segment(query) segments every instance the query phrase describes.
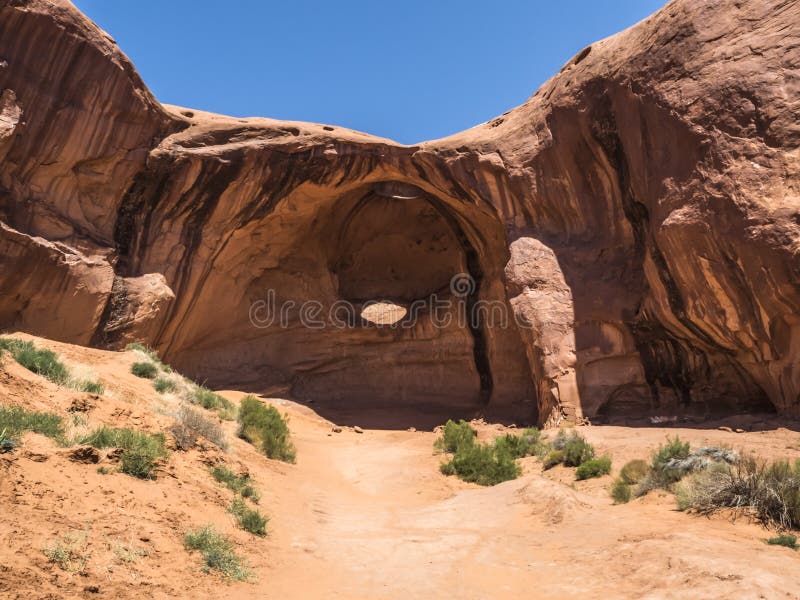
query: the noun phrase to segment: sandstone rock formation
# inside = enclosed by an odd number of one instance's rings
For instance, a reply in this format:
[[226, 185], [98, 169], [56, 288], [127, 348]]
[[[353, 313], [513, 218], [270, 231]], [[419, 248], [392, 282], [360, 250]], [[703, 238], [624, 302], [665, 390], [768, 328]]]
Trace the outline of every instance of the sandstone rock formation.
[[[151, 344], [180, 369], [217, 385], [236, 383], [264, 391], [283, 388], [300, 398], [381, 405], [514, 408], [541, 422], [620, 414], [638, 415], [773, 409], [792, 416], [800, 412], [800, 4], [794, 1], [676, 0], [633, 28], [584, 49], [523, 105], [475, 129], [413, 147], [340, 128], [256, 118], [238, 119], [158, 104], [111, 39], [64, 0], [6, 0], [0, 13], [0, 325], [73, 342], [115, 346], [136, 339]], [[346, 300], [359, 312], [369, 300], [388, 300], [407, 308], [434, 295], [455, 307], [448, 323], [419, 318], [410, 326], [383, 327], [359, 318], [345, 326], [312, 326]], [[458, 273], [472, 277], [463, 296], [448, 285]], [[503, 325], [489, 312], [495, 310], [514, 316]], [[483, 304], [479, 319], [458, 319]], [[292, 307], [276, 317], [269, 306]]]

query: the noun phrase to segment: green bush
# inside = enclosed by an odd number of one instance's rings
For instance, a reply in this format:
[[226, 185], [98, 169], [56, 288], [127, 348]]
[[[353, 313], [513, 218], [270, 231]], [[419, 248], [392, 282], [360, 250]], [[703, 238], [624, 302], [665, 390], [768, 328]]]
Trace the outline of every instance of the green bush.
[[631, 487], [621, 476], [613, 482], [611, 489], [611, 495], [616, 505], [617, 504], [623, 504], [629, 502], [632, 496]]
[[577, 467], [585, 462], [590, 460], [594, 457], [595, 451], [592, 445], [588, 443], [585, 439], [576, 432], [572, 432], [567, 441], [563, 449], [565, 466], [573, 467]]
[[155, 379], [159, 371], [158, 367], [153, 362], [135, 362], [131, 367], [131, 373], [138, 377], [149, 379]]
[[462, 444], [451, 460], [440, 465], [441, 472], [446, 475], [456, 475], [462, 480], [486, 486], [496, 485], [501, 482], [514, 479], [520, 475], [521, 469], [510, 455], [496, 452], [494, 447], [482, 444], [466, 445]]
[[121, 458], [121, 472], [140, 478], [152, 478], [157, 459], [167, 456], [164, 434], [149, 434], [125, 428], [113, 428], [102, 426], [81, 440], [80, 442], [100, 449], [107, 448], [118, 448], [122, 450]]
[[65, 427], [61, 416], [51, 413], [30, 411], [18, 406], [0, 407], [0, 431], [4, 432], [6, 439], [10, 440], [18, 437], [29, 431], [40, 434], [55, 440], [60, 443], [64, 443]]
[[576, 470], [576, 478], [579, 480], [583, 480], [602, 476], [610, 473], [611, 467], [611, 460], [608, 456], [595, 459], [590, 459], [582, 463]]
[[79, 380], [75, 382], [75, 389], [81, 391], [98, 395], [102, 395], [105, 390], [103, 384], [98, 381]]
[[620, 477], [625, 484], [632, 485], [637, 484], [648, 474], [650, 467], [647, 462], [641, 459], [635, 459], [625, 464], [620, 471]]
[[239, 424], [239, 436], [251, 443], [269, 457], [287, 462], [294, 463], [296, 459], [296, 450], [290, 439], [290, 433], [286, 421], [274, 407], [265, 405], [253, 395], [248, 395], [241, 400], [238, 418]]
[[495, 438], [493, 443], [497, 453], [503, 453], [507, 454], [513, 458], [521, 458], [536, 455], [541, 451], [543, 444], [540, 431], [535, 428], [528, 428], [523, 431], [521, 435], [508, 434]]
[[796, 550], [798, 549], [797, 538], [795, 535], [789, 534], [781, 534], [779, 535], [765, 540], [767, 544], [771, 545], [775, 545], [784, 546]]
[[251, 500], [257, 504], [259, 500], [259, 494], [253, 485], [251, 478], [247, 475], [238, 475], [233, 471], [224, 466], [215, 466], [210, 471], [213, 478], [218, 482], [224, 484], [227, 488], [233, 492]]
[[225, 420], [235, 420], [237, 416], [236, 406], [231, 401], [216, 393], [202, 386], [194, 384], [191, 394], [191, 401], [209, 410], [214, 410], [218, 411], [219, 416]]
[[5, 350], [9, 352], [16, 362], [31, 371], [44, 377], [52, 382], [61, 385], [66, 385], [69, 379], [69, 372], [67, 368], [59, 359], [55, 352], [45, 349], [37, 349], [32, 342], [9, 338], [0, 337], [0, 351]]
[[172, 379], [167, 378], [163, 377], [159, 377], [155, 379], [154, 384], [153, 384], [156, 391], [161, 394], [174, 392], [177, 390], [177, 386], [176, 382]]
[[455, 453], [462, 447], [468, 447], [473, 445], [476, 438], [476, 434], [468, 423], [462, 420], [457, 423], [449, 419], [443, 428], [441, 437], [434, 442], [434, 448], [440, 452]]
[[546, 470], [550, 469], [564, 462], [564, 454], [563, 450], [550, 450], [546, 455], [543, 460], [543, 468]]
[[240, 581], [245, 581], [251, 578], [251, 572], [244, 559], [236, 554], [233, 543], [224, 535], [216, 532], [213, 526], [209, 525], [186, 533], [184, 537], [184, 547], [190, 551], [198, 551], [202, 554], [204, 562], [204, 571], [217, 570], [229, 578]]
[[249, 508], [242, 499], [235, 497], [228, 511], [235, 517], [239, 527], [255, 535], [265, 537], [267, 533], [266, 528], [269, 518], [256, 509]]
[[688, 442], [682, 442], [678, 435], [671, 439], [668, 438], [666, 443], [660, 446], [654, 454], [652, 458], [652, 470], [658, 474], [658, 479], [664, 484], [673, 483], [680, 480], [688, 471], [684, 468], [671, 466], [671, 461], [679, 461], [688, 458], [691, 452], [690, 445]]

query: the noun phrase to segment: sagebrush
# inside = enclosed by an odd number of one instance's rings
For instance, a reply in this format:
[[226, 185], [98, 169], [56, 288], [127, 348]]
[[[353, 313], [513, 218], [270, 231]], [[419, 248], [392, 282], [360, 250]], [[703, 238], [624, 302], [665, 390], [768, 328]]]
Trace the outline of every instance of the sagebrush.
[[290, 439], [290, 432], [286, 420], [274, 407], [266, 405], [252, 395], [248, 395], [241, 400], [238, 417], [239, 423], [239, 436], [248, 441], [258, 448], [270, 458], [281, 460], [285, 462], [294, 463], [296, 459], [296, 450]]
[[245, 560], [236, 553], [234, 544], [228, 537], [216, 531], [213, 526], [209, 525], [195, 530], [188, 531], [184, 537], [184, 545], [187, 550], [200, 552], [203, 558], [203, 571], [215, 570], [234, 580], [245, 581], [251, 578], [252, 574]]

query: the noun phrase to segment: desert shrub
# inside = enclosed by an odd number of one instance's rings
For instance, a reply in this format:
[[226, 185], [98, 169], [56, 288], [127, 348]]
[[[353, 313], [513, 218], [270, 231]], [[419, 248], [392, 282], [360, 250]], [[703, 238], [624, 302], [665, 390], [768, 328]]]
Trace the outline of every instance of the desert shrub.
[[133, 342], [126, 345], [126, 350], [131, 351], [137, 351], [142, 353], [152, 360], [154, 362], [160, 362], [156, 351], [139, 342]]
[[543, 468], [546, 470], [555, 467], [555, 466], [564, 462], [564, 454], [563, 450], [555, 450], [555, 449], [548, 452], [543, 459]]
[[199, 405], [208, 410], [216, 410], [219, 416], [224, 420], [236, 420], [238, 411], [234, 403], [220, 395], [200, 385], [193, 384], [190, 394], [190, 401]]
[[632, 496], [631, 486], [622, 477], [618, 477], [613, 483], [611, 489], [611, 495], [616, 505], [617, 504], [623, 504], [629, 502]]
[[149, 379], [155, 379], [159, 371], [158, 367], [153, 362], [135, 362], [131, 367], [131, 373], [138, 377]]
[[125, 428], [113, 428], [102, 426], [81, 440], [81, 443], [90, 445], [96, 448], [118, 448], [122, 450], [120, 459], [122, 472], [142, 479], [151, 478], [158, 459], [167, 455], [165, 444], [165, 438], [163, 434], [149, 434]]
[[661, 445], [653, 455], [651, 464], [653, 471], [661, 475], [661, 479], [667, 483], [678, 481], [687, 471], [683, 470], [677, 463], [689, 457], [690, 453], [690, 444], [682, 441], [677, 435], [672, 439], [668, 438], [666, 443]]
[[641, 459], [636, 459], [630, 461], [623, 466], [620, 472], [620, 477], [623, 482], [628, 485], [633, 485], [639, 483], [648, 474], [650, 467], [646, 461]]
[[65, 429], [62, 417], [52, 413], [30, 411], [18, 406], [0, 407], [0, 431], [3, 431], [7, 439], [15, 439], [29, 431], [40, 434], [55, 440], [60, 443], [64, 443]]
[[521, 458], [536, 455], [540, 452], [544, 444], [541, 438], [541, 434], [539, 430], [535, 428], [527, 428], [519, 435], [508, 434], [495, 438], [494, 445], [496, 452], [501, 453], [505, 453], [514, 458]]
[[772, 545], [777, 545], [787, 547], [796, 550], [798, 549], [797, 538], [795, 535], [789, 534], [781, 534], [779, 535], [765, 540], [767, 544]]
[[678, 506], [683, 510], [692, 510], [701, 514], [709, 514], [721, 509], [745, 510], [766, 525], [786, 529], [800, 529], [800, 462], [779, 461], [769, 464], [752, 457], [745, 457], [734, 464], [718, 463], [710, 468], [698, 472], [678, 488]]
[[434, 448], [440, 452], [455, 453], [462, 447], [468, 447], [473, 445], [475, 441], [476, 435], [469, 423], [462, 420], [457, 423], [449, 419], [443, 428], [441, 437], [434, 442]]
[[576, 478], [579, 480], [583, 480], [602, 476], [610, 473], [611, 467], [611, 458], [606, 456], [595, 459], [590, 459], [579, 465], [576, 471]]
[[49, 562], [56, 564], [62, 569], [66, 571], [82, 571], [85, 567], [89, 554], [86, 550], [87, 536], [86, 532], [72, 534], [67, 534], [62, 537], [55, 540], [55, 542], [42, 549]]
[[251, 479], [248, 475], [238, 475], [233, 471], [224, 466], [215, 466], [210, 471], [212, 476], [217, 482], [221, 483], [233, 492], [251, 500], [257, 504], [259, 500], [259, 493], [255, 488]]
[[103, 394], [105, 390], [103, 384], [98, 381], [80, 380], [76, 380], [74, 389], [85, 392], [99, 395]]
[[16, 362], [31, 371], [59, 385], [66, 385], [69, 378], [69, 372], [67, 368], [59, 359], [55, 352], [45, 349], [37, 349], [33, 343], [12, 338], [0, 338], [0, 350], [5, 350], [9, 352]]
[[226, 576], [234, 580], [245, 581], [251, 577], [251, 572], [244, 559], [236, 554], [233, 542], [226, 536], [215, 531], [214, 527], [209, 525], [186, 533], [184, 537], [184, 546], [188, 551], [200, 551], [204, 562], [203, 571], [217, 570]]
[[653, 456], [650, 469], [640, 481], [636, 489], [636, 494], [640, 496], [653, 489], [660, 488], [669, 490], [679, 481], [689, 474], [710, 470], [715, 470], [717, 466], [736, 463], [739, 458], [738, 453], [730, 449], [715, 447], [702, 447], [691, 451], [689, 443], [684, 443], [677, 436], [658, 448]]
[[169, 393], [177, 391], [178, 385], [173, 379], [164, 377], [157, 377], [154, 382], [154, 386], [155, 390], [159, 393]]
[[17, 440], [11, 438], [6, 427], [0, 430], [0, 453], [12, 452], [17, 445], [18, 444]]
[[514, 479], [520, 475], [521, 469], [510, 455], [503, 453], [498, 453], [493, 446], [482, 444], [462, 445], [449, 461], [444, 463], [439, 468], [444, 475], [456, 475], [462, 480], [486, 486], [495, 485], [504, 481]]
[[182, 405], [179, 410], [175, 421], [170, 429], [180, 450], [187, 450], [193, 448], [196, 443], [197, 437], [202, 437], [224, 450], [228, 449], [224, 433], [219, 425], [207, 417], [200, 411], [186, 405]]
[[50, 350], [36, 348], [32, 342], [9, 338], [0, 338], [0, 351], [7, 350], [17, 362], [29, 370], [44, 377], [54, 383], [77, 390], [97, 394], [104, 394], [104, 387], [100, 382], [77, 378], [73, 378], [68, 367], [62, 363], [57, 354]]
[[255, 535], [265, 537], [267, 533], [266, 528], [269, 518], [256, 509], [248, 507], [241, 498], [234, 498], [230, 507], [229, 511], [235, 518], [239, 527]]
[[241, 400], [238, 418], [239, 422], [239, 436], [251, 443], [269, 457], [287, 462], [294, 463], [296, 459], [296, 450], [290, 439], [290, 433], [286, 421], [275, 408], [264, 404], [251, 394]]
[[595, 451], [592, 445], [587, 442], [582, 436], [576, 432], [571, 432], [563, 449], [564, 457], [563, 461], [566, 466], [577, 467], [594, 457]]

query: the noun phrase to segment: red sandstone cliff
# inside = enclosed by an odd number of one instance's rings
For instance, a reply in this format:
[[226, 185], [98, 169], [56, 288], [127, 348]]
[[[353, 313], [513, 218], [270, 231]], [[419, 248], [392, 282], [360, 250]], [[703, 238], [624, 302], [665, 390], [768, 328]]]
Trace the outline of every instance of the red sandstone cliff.
[[[74, 342], [114, 345], [137, 338], [153, 345], [182, 370], [220, 384], [234, 382], [262, 389], [284, 387], [297, 396], [334, 402], [490, 404], [520, 408], [542, 421], [595, 415], [775, 409], [795, 416], [800, 410], [800, 5], [795, 1], [676, 0], [635, 27], [584, 49], [522, 106], [460, 135], [411, 147], [340, 128], [265, 119], [236, 119], [158, 104], [111, 39], [65, 1], [11, 0], [0, 9], [0, 325]], [[326, 309], [338, 302], [388, 298], [404, 307], [434, 294], [453, 300], [448, 285], [453, 274], [469, 273], [476, 285], [463, 300], [467, 309], [482, 301], [506, 308], [532, 326], [498, 326], [485, 317], [470, 326], [434, 326], [426, 319], [408, 328], [303, 326], [294, 312], [285, 327], [253, 327], [250, 309], [274, 289], [279, 302], [316, 300]]]

